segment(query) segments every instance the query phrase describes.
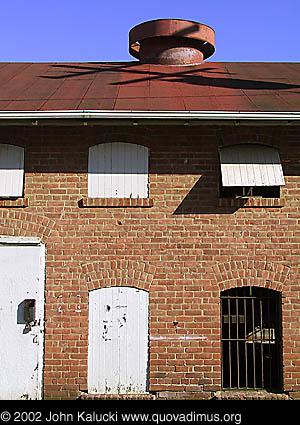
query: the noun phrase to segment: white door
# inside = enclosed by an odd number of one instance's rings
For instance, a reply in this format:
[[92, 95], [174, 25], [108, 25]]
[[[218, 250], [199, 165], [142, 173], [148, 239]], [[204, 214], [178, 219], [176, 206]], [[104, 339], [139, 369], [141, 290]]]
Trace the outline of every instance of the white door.
[[89, 344], [88, 377], [89, 392], [101, 394], [108, 393], [114, 394], [135, 393], [147, 393], [148, 349], [148, 304], [149, 294], [145, 291], [129, 287], [110, 287], [92, 291], [89, 295]]
[[44, 247], [42, 246], [0, 244], [0, 333], [1, 337], [0, 350], [0, 399], [10, 400], [25, 399], [40, 399], [42, 389], [41, 384], [42, 378], [43, 356], [44, 276]]

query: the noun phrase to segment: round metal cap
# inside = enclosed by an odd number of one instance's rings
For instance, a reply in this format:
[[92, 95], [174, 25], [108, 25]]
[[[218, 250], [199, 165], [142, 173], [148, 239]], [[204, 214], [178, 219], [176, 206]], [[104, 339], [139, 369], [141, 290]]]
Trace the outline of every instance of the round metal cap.
[[159, 19], [142, 23], [132, 28], [129, 33], [129, 50], [130, 54], [144, 63], [152, 63], [170, 65], [185, 65], [201, 63], [215, 52], [215, 34], [213, 29], [206, 25], [196, 22], [177, 19]]

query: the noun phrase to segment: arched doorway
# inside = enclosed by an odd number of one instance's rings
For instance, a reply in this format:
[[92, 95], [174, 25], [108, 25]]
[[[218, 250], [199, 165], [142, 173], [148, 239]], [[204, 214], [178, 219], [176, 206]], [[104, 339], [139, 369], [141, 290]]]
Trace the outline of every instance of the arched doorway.
[[103, 394], [107, 393], [112, 394], [145, 393], [148, 389], [148, 349], [149, 337], [148, 333], [149, 309], [149, 292], [131, 287], [106, 287], [89, 292], [89, 345], [88, 368], [88, 379], [89, 393]]
[[221, 292], [221, 332], [222, 354], [222, 388], [250, 388], [254, 389], [263, 388], [269, 391], [280, 391], [282, 387], [282, 354], [281, 297], [281, 293], [277, 291], [260, 287], [249, 286], [229, 289]]

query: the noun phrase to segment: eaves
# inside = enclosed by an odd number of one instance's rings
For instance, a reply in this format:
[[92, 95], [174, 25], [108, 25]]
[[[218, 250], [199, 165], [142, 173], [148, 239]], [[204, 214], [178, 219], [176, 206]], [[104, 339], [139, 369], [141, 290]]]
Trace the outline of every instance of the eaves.
[[50, 111], [0, 111], [0, 125], [84, 125], [180, 125], [275, 125], [300, 125], [300, 111], [284, 112], [252, 112], [230, 111], [156, 111], [102, 110], [52, 110]]

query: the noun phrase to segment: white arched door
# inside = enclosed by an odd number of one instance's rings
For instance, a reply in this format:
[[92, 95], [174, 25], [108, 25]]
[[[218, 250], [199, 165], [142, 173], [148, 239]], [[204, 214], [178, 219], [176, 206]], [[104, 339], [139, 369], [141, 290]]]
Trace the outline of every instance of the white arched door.
[[89, 392], [101, 394], [108, 393], [114, 394], [135, 393], [145, 393], [147, 389], [148, 355], [148, 315], [149, 295], [146, 291], [130, 287], [110, 287], [95, 290], [89, 293], [89, 346], [88, 369], [88, 382]]
[[1, 335], [0, 352], [1, 365], [0, 372], [0, 400], [42, 399], [43, 356], [44, 348], [44, 281], [45, 247], [35, 240], [29, 238], [5, 237], [0, 237], [0, 331]]

